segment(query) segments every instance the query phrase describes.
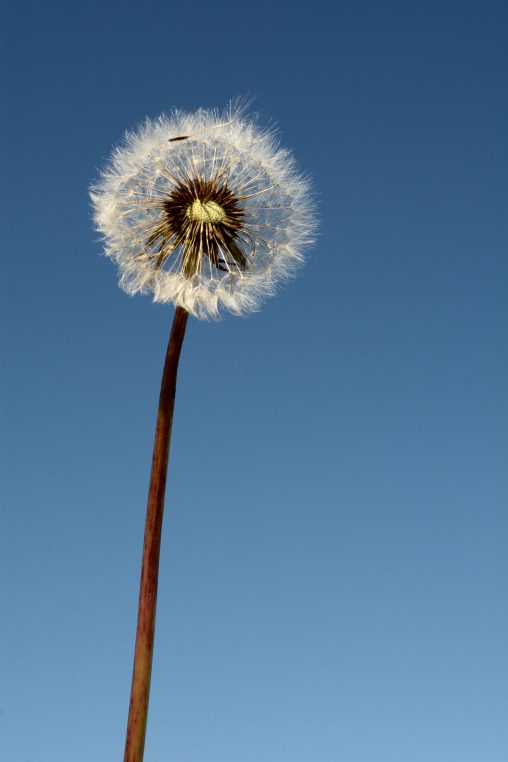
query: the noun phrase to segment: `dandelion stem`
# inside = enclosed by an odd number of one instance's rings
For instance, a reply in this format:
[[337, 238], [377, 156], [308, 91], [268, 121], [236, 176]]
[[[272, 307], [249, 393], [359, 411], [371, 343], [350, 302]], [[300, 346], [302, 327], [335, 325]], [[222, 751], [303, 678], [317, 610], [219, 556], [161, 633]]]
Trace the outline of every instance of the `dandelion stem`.
[[179, 358], [189, 314], [181, 307], [176, 307], [164, 365], [157, 418], [144, 538], [135, 649], [124, 762], [143, 762], [153, 651], [161, 535], [167, 470]]

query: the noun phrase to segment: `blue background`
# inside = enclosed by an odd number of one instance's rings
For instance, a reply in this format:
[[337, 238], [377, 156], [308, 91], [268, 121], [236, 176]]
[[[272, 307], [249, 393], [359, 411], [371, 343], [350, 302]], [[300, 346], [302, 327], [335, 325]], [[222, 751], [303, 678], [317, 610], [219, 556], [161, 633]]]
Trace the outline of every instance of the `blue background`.
[[220, 2], [62, 3], [9, 2], [3, 10], [4, 115], [2, 119], [3, 326], [2, 743], [3, 758], [11, 762], [109, 762], [122, 759], [130, 680], [146, 494], [160, 373], [173, 310], [124, 295], [93, 231], [87, 189], [125, 129], [174, 106], [225, 106], [231, 96], [252, 93], [257, 109], [273, 117], [318, 192], [321, 236], [300, 276], [253, 317], [189, 324], [179, 380], [162, 553], [157, 636], [145, 762], [310, 762], [506, 762], [508, 755], [507, 481], [506, 230], [501, 221], [506, 202], [506, 4], [502, 2], [354, 2], [293, 4]]

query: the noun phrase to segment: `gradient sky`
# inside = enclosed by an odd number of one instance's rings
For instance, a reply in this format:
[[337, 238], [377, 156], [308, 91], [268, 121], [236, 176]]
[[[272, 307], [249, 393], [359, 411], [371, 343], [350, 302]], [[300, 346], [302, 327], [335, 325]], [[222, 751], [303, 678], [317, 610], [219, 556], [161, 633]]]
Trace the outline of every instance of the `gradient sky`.
[[504, 762], [508, 759], [507, 454], [507, 234], [502, 215], [506, 205], [506, 2], [373, 1], [297, 4], [210, 2], [11, 2], [3, 9], [2, 264], [2, 683], [0, 756], [9, 762], [111, 762], [122, 759], [131, 670], [144, 513], [158, 388], [172, 309], [123, 294], [92, 228], [87, 189], [124, 130], [171, 107], [223, 106], [236, 95], [256, 95], [254, 108], [274, 118], [317, 191], [322, 231], [305, 269], [255, 316], [216, 323], [190, 322], [181, 362], [163, 540], [155, 659], [145, 761], [159, 762]]

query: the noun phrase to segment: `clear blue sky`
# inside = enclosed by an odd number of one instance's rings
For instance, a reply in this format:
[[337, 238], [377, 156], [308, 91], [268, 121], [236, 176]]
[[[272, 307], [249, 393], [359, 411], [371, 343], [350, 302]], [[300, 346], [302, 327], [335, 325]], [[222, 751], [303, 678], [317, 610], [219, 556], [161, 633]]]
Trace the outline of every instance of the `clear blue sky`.
[[179, 382], [162, 553], [157, 639], [145, 762], [507, 762], [508, 753], [507, 454], [507, 234], [501, 217], [506, 206], [506, 2], [371, 1], [302, 4], [217, 2], [10, 2], [3, 10], [4, 114], [2, 118], [3, 327], [2, 374], [2, 679], [0, 755], [8, 762], [113, 762], [122, 758], [131, 669], [144, 512], [158, 387], [172, 309], [122, 294], [93, 230], [86, 189], [124, 130], [171, 107], [224, 106], [230, 97], [251, 92], [259, 110], [272, 116], [318, 190], [321, 236], [300, 276], [252, 318], [189, 324]]

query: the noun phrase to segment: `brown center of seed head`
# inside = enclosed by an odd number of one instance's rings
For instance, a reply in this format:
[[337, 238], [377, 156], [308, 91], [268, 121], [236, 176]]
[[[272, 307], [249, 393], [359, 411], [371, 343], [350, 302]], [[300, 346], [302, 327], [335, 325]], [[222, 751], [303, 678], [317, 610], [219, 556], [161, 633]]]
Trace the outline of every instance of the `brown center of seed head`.
[[246, 272], [249, 267], [249, 261], [239, 234], [243, 228], [245, 213], [238, 198], [225, 184], [220, 183], [218, 177], [210, 180], [199, 178], [187, 178], [168, 194], [162, 203], [163, 216], [159, 219], [146, 241], [143, 256], [148, 256], [157, 270], [163, 268], [167, 260], [179, 253], [181, 257], [181, 271], [184, 277], [191, 279], [199, 274], [205, 277], [214, 277], [217, 271], [229, 275]]

